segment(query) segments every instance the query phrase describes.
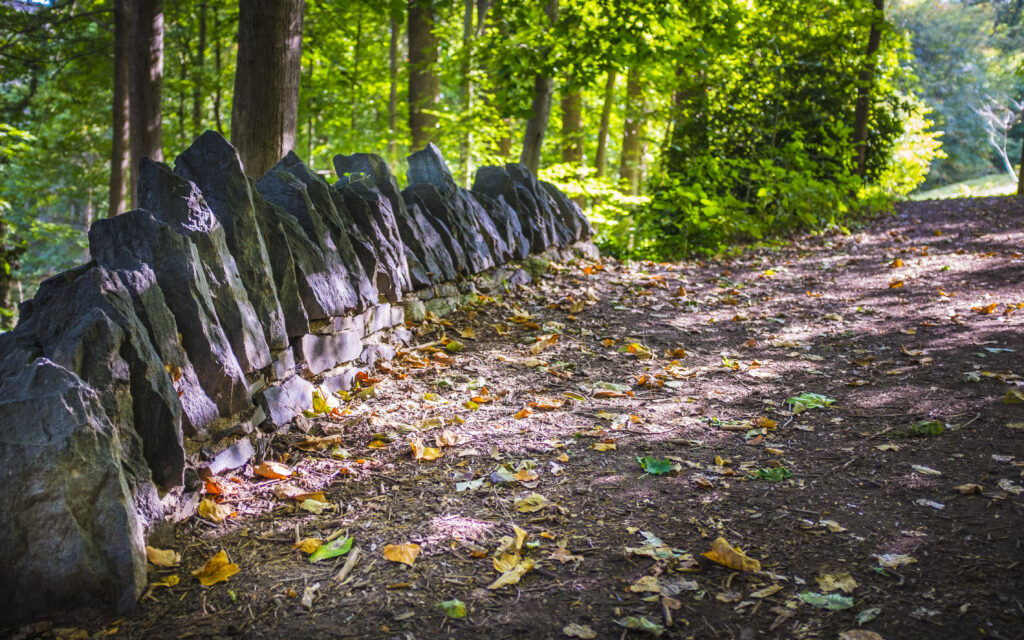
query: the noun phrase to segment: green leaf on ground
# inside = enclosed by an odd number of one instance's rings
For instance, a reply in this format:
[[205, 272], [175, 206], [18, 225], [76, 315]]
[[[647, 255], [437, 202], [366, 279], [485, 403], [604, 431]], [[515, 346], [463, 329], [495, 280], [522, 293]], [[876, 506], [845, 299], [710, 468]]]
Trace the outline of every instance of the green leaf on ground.
[[773, 468], [759, 468], [751, 477], [755, 479], [770, 482], [780, 482], [793, 476], [793, 474], [784, 466]]
[[861, 626], [870, 622], [877, 618], [881, 612], [881, 608], [876, 607], [863, 610], [856, 615], [856, 623]]
[[817, 607], [835, 611], [845, 610], [854, 606], [853, 598], [834, 594], [824, 595], [812, 592], [804, 592], [799, 595], [803, 601]]
[[343, 538], [338, 538], [332, 541], [322, 545], [310, 556], [309, 561], [312, 563], [321, 560], [328, 559], [347, 554], [351, 550], [353, 543], [353, 537], [345, 537]]
[[804, 392], [796, 396], [791, 397], [786, 400], [786, 403], [791, 405], [793, 414], [798, 414], [809, 409], [821, 408], [825, 408], [835, 403], [835, 399], [820, 394], [808, 392]]
[[661, 475], [669, 472], [672, 468], [671, 460], [665, 459], [657, 459], [649, 455], [647, 456], [636, 458], [640, 466], [646, 473], [654, 475]]
[[461, 619], [467, 617], [467, 609], [465, 603], [462, 601], [457, 599], [453, 599], [437, 603], [437, 607], [443, 611], [447, 617], [454, 619]]
[[665, 627], [650, 620], [642, 616], [629, 616], [620, 620], [614, 620], [615, 623], [627, 629], [641, 631], [651, 634], [657, 637], [664, 633]]

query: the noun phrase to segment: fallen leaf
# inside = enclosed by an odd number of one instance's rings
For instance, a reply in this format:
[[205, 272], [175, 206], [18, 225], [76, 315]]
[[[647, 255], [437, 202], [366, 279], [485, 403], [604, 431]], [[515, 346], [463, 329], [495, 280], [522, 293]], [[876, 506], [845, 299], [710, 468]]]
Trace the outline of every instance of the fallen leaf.
[[1008, 405], [1015, 404], [1020, 404], [1024, 403], [1024, 392], [1020, 391], [1021, 390], [1009, 389], [1003, 399], [1003, 403]]
[[447, 617], [454, 619], [464, 619], [467, 615], [467, 607], [463, 601], [456, 599], [444, 601], [438, 603], [437, 607], [441, 609]]
[[227, 581], [229, 577], [238, 573], [240, 569], [238, 565], [230, 562], [225, 550], [222, 550], [210, 558], [202, 568], [192, 572], [192, 575], [198, 579], [203, 586], [210, 586], [222, 581]]
[[200, 503], [198, 507], [198, 512], [199, 516], [216, 523], [223, 523], [227, 517], [229, 517], [232, 512], [231, 508], [226, 505], [219, 504], [209, 499], [204, 498]]
[[531, 559], [527, 558], [522, 560], [514, 567], [506, 571], [491, 584], [487, 588], [493, 590], [509, 585], [518, 583], [524, 574], [533, 569], [535, 562]]
[[803, 601], [817, 607], [835, 611], [843, 610], [854, 607], [854, 602], [852, 598], [835, 594], [824, 595], [811, 592], [803, 592], [799, 595]]
[[955, 490], [964, 495], [978, 494], [982, 493], [983, 489], [982, 485], [976, 484], [965, 484], [954, 487]]
[[849, 572], [845, 572], [834, 574], [823, 574], [815, 577], [815, 579], [822, 591], [828, 592], [840, 590], [846, 593], [851, 593], [856, 589], [858, 585]]
[[332, 558], [347, 554], [351, 550], [354, 539], [350, 536], [346, 537], [340, 537], [323, 544], [314, 550], [309, 560], [312, 564], [321, 560]]
[[180, 553], [173, 550], [162, 550], [146, 545], [146, 552], [147, 560], [152, 564], [159, 567], [169, 568], [176, 566], [180, 563], [181, 557]]
[[747, 557], [743, 551], [738, 547], [733, 547], [723, 538], [719, 536], [713, 543], [710, 551], [702, 553], [701, 555], [717, 563], [732, 569], [749, 572], [756, 571], [760, 571], [761, 567], [760, 562], [754, 559]]
[[180, 583], [180, 579], [178, 575], [172, 574], [158, 581], [152, 582], [150, 585], [151, 588], [160, 587], [171, 587], [175, 586]]
[[259, 476], [271, 479], [284, 479], [292, 475], [292, 470], [286, 465], [278, 462], [265, 460], [254, 468], [254, 473]]
[[665, 631], [665, 627], [641, 616], [629, 616], [625, 618], [614, 620], [615, 623], [627, 629], [641, 631], [645, 632], [658, 637]]
[[750, 597], [755, 598], [763, 598], [768, 597], [782, 590], [782, 586], [778, 584], [774, 584], [755, 591], [750, 594]]
[[580, 555], [573, 555], [565, 547], [557, 547], [549, 554], [548, 559], [555, 560], [563, 564], [569, 562], [581, 562], [585, 559]]
[[515, 498], [515, 510], [526, 513], [530, 513], [542, 510], [552, 504], [547, 498], [537, 493], [533, 493], [524, 498]]
[[437, 448], [427, 447], [417, 438], [410, 441], [410, 445], [414, 459], [418, 461], [430, 461], [435, 460], [441, 456], [442, 454], [441, 450]]
[[879, 555], [875, 554], [880, 566], [884, 568], [897, 568], [902, 565], [909, 564], [913, 564], [917, 563], [917, 560], [905, 554], [883, 554]]
[[292, 548], [297, 549], [307, 554], [313, 554], [324, 542], [318, 538], [305, 538], [293, 544]]
[[602, 452], [614, 450], [616, 449], [616, 444], [610, 443], [599, 442], [594, 444], [592, 448], [597, 451]]
[[884, 640], [883, 636], [873, 631], [861, 629], [855, 629], [842, 632], [838, 635], [838, 640]]
[[591, 640], [597, 637], [596, 633], [589, 625], [580, 625], [576, 623], [570, 623], [562, 628], [562, 633], [570, 637], [580, 638], [582, 640]]
[[420, 552], [420, 546], [415, 543], [403, 543], [398, 545], [386, 545], [383, 550], [384, 557], [390, 561], [402, 563], [412, 566], [416, 558]]
[[522, 557], [517, 553], [504, 553], [499, 556], [492, 558], [492, 564], [495, 570], [501, 573], [503, 573], [512, 569], [518, 564]]
[[941, 476], [943, 472], [921, 465], [912, 464], [911, 466], [913, 470], [923, 475]]
[[661, 587], [656, 576], [647, 575], [641, 578], [637, 581], [629, 586], [627, 590], [634, 593], [641, 593], [646, 592], [661, 593]]
[[322, 514], [323, 511], [333, 508], [330, 503], [312, 498], [302, 500], [298, 505], [298, 507], [308, 512], [318, 515]]

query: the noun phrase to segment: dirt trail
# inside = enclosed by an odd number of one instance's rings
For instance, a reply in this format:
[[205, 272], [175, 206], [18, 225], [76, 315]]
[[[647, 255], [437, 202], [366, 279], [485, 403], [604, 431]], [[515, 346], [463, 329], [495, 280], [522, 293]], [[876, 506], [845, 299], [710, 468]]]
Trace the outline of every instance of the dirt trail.
[[[311, 431], [277, 435], [268, 447], [268, 459], [285, 462], [295, 473], [287, 482], [306, 492], [325, 491], [304, 509], [283, 495], [282, 481], [253, 476], [251, 467], [221, 481], [231, 516], [221, 525], [194, 517], [161, 543], [183, 555], [180, 568], [153, 570], [153, 581], [177, 574], [179, 585], [153, 587], [133, 617], [86, 626], [84, 632], [128, 637], [551, 638], [581, 637], [750, 638], [1020, 638], [1024, 627], [1024, 494], [1024, 358], [1024, 200], [997, 199], [909, 203], [862, 233], [821, 235], [726, 262], [622, 265], [610, 261], [561, 265], [527, 289], [416, 329], [420, 346], [379, 372], [339, 408], [340, 417], [311, 419]], [[335, 579], [354, 552], [315, 563], [293, 546], [297, 537], [326, 539], [351, 537], [360, 556], [340, 583]], [[733, 571], [702, 556], [720, 536], [760, 563], [760, 571]], [[221, 549], [240, 570], [225, 581], [204, 588], [191, 574]], [[420, 546], [411, 566], [385, 559], [384, 547], [408, 543]], [[812, 395], [798, 414], [786, 399], [815, 393], [835, 401], [817, 409]], [[437, 460], [414, 460], [410, 439], [440, 452]], [[463, 601], [466, 618], [447, 617], [438, 602]]]

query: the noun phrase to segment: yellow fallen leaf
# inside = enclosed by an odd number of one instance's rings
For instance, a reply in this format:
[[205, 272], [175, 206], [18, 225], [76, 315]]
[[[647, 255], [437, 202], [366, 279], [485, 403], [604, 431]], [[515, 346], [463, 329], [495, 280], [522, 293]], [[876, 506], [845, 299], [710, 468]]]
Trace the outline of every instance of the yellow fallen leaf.
[[733, 547], [723, 538], [719, 537], [713, 543], [710, 551], [702, 553], [703, 556], [717, 563], [732, 569], [749, 572], [760, 571], [761, 567], [760, 562], [754, 559], [747, 557], [743, 551], [738, 547]]
[[515, 547], [517, 551], [521, 550], [524, 542], [529, 535], [527, 531], [517, 526], [513, 525], [513, 529], [515, 534]]
[[616, 444], [612, 443], [608, 443], [598, 442], [593, 445], [593, 449], [597, 451], [603, 452], [612, 450], [616, 450]]
[[273, 461], [265, 460], [253, 469], [255, 474], [270, 479], [282, 479], [292, 476], [292, 471], [287, 465]]
[[476, 339], [477, 336], [473, 327], [468, 327], [458, 331], [461, 337], [469, 339]]
[[412, 566], [421, 549], [419, 545], [415, 543], [404, 543], [397, 545], [386, 545], [383, 550], [384, 557], [390, 561], [402, 563]]
[[496, 571], [503, 573], [513, 569], [518, 564], [521, 559], [520, 555], [516, 553], [506, 553], [492, 559], [492, 563]]
[[150, 584], [150, 588], [161, 587], [171, 587], [175, 586], [180, 583], [180, 579], [178, 575], [172, 574], [158, 581], [156, 581]]
[[1024, 422], [1019, 422], [1015, 423], [1007, 423], [1007, 428], [1018, 430], [1024, 430]]
[[515, 510], [526, 513], [539, 511], [552, 504], [547, 498], [538, 493], [534, 493], [524, 498], [519, 498], [515, 499]]
[[199, 516], [216, 523], [223, 523], [226, 518], [229, 517], [232, 511], [228, 506], [216, 503], [209, 499], [204, 498], [200, 503], [198, 507], [198, 512]]
[[153, 565], [167, 568], [177, 566], [180, 562], [181, 557], [179, 553], [173, 550], [162, 550], [146, 545], [146, 552], [147, 560]]
[[518, 481], [523, 482], [532, 482], [537, 480], [539, 476], [537, 472], [530, 469], [522, 469], [514, 474], [514, 478]]
[[1024, 392], [1015, 389], [1007, 390], [1005, 397], [1003, 399], [1003, 404], [1020, 404], [1024, 403]]
[[534, 567], [534, 561], [528, 558], [523, 560], [511, 569], [505, 572], [487, 588], [493, 590], [509, 585], [518, 583], [523, 575]]
[[656, 576], [647, 575], [641, 578], [636, 582], [630, 585], [627, 589], [628, 591], [636, 593], [650, 592], [659, 593], [661, 592], [661, 587]]
[[978, 494], [982, 493], [983, 489], [982, 485], [976, 484], [965, 484], [954, 487], [955, 490], [964, 495]]
[[227, 581], [229, 577], [238, 573], [239, 569], [238, 565], [230, 562], [225, 550], [222, 550], [208, 560], [202, 568], [192, 572], [192, 575], [198, 579], [203, 586], [209, 586], [222, 581]]
[[777, 421], [775, 421], [763, 416], [761, 416], [756, 418], [752, 421], [754, 426], [762, 428], [770, 429], [774, 429], [777, 425]]
[[820, 575], [815, 578], [821, 590], [825, 592], [840, 590], [847, 594], [851, 593], [856, 589], [858, 585], [849, 572], [844, 572], [835, 574], [824, 574]]
[[297, 549], [307, 554], [311, 554], [317, 550], [322, 544], [322, 540], [318, 538], [306, 538], [294, 543], [292, 549]]
[[569, 457], [564, 451], [561, 455], [556, 458], [557, 461], [565, 463], [565, 462], [569, 462]]
[[750, 594], [750, 597], [757, 598], [763, 598], [768, 597], [782, 590], [782, 586], [778, 584], [774, 584], [755, 591]]
[[427, 447], [418, 439], [413, 439], [410, 443], [414, 459], [418, 461], [431, 461], [439, 458], [442, 454], [440, 449], [436, 448]]

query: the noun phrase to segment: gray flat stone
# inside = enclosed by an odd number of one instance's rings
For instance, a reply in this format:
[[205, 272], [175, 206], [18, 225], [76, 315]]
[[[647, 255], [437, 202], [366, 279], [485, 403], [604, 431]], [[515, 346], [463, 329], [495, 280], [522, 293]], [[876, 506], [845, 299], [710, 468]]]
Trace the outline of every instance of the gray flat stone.
[[343, 332], [329, 335], [309, 335], [299, 338], [295, 345], [297, 359], [306, 363], [311, 374], [316, 375], [357, 358], [362, 351], [361, 334], [354, 332]]
[[313, 385], [302, 377], [295, 375], [280, 384], [267, 389], [257, 396], [257, 400], [266, 412], [268, 421], [276, 427], [282, 427], [289, 423], [295, 416], [301, 415], [303, 411], [312, 410], [312, 401]]

